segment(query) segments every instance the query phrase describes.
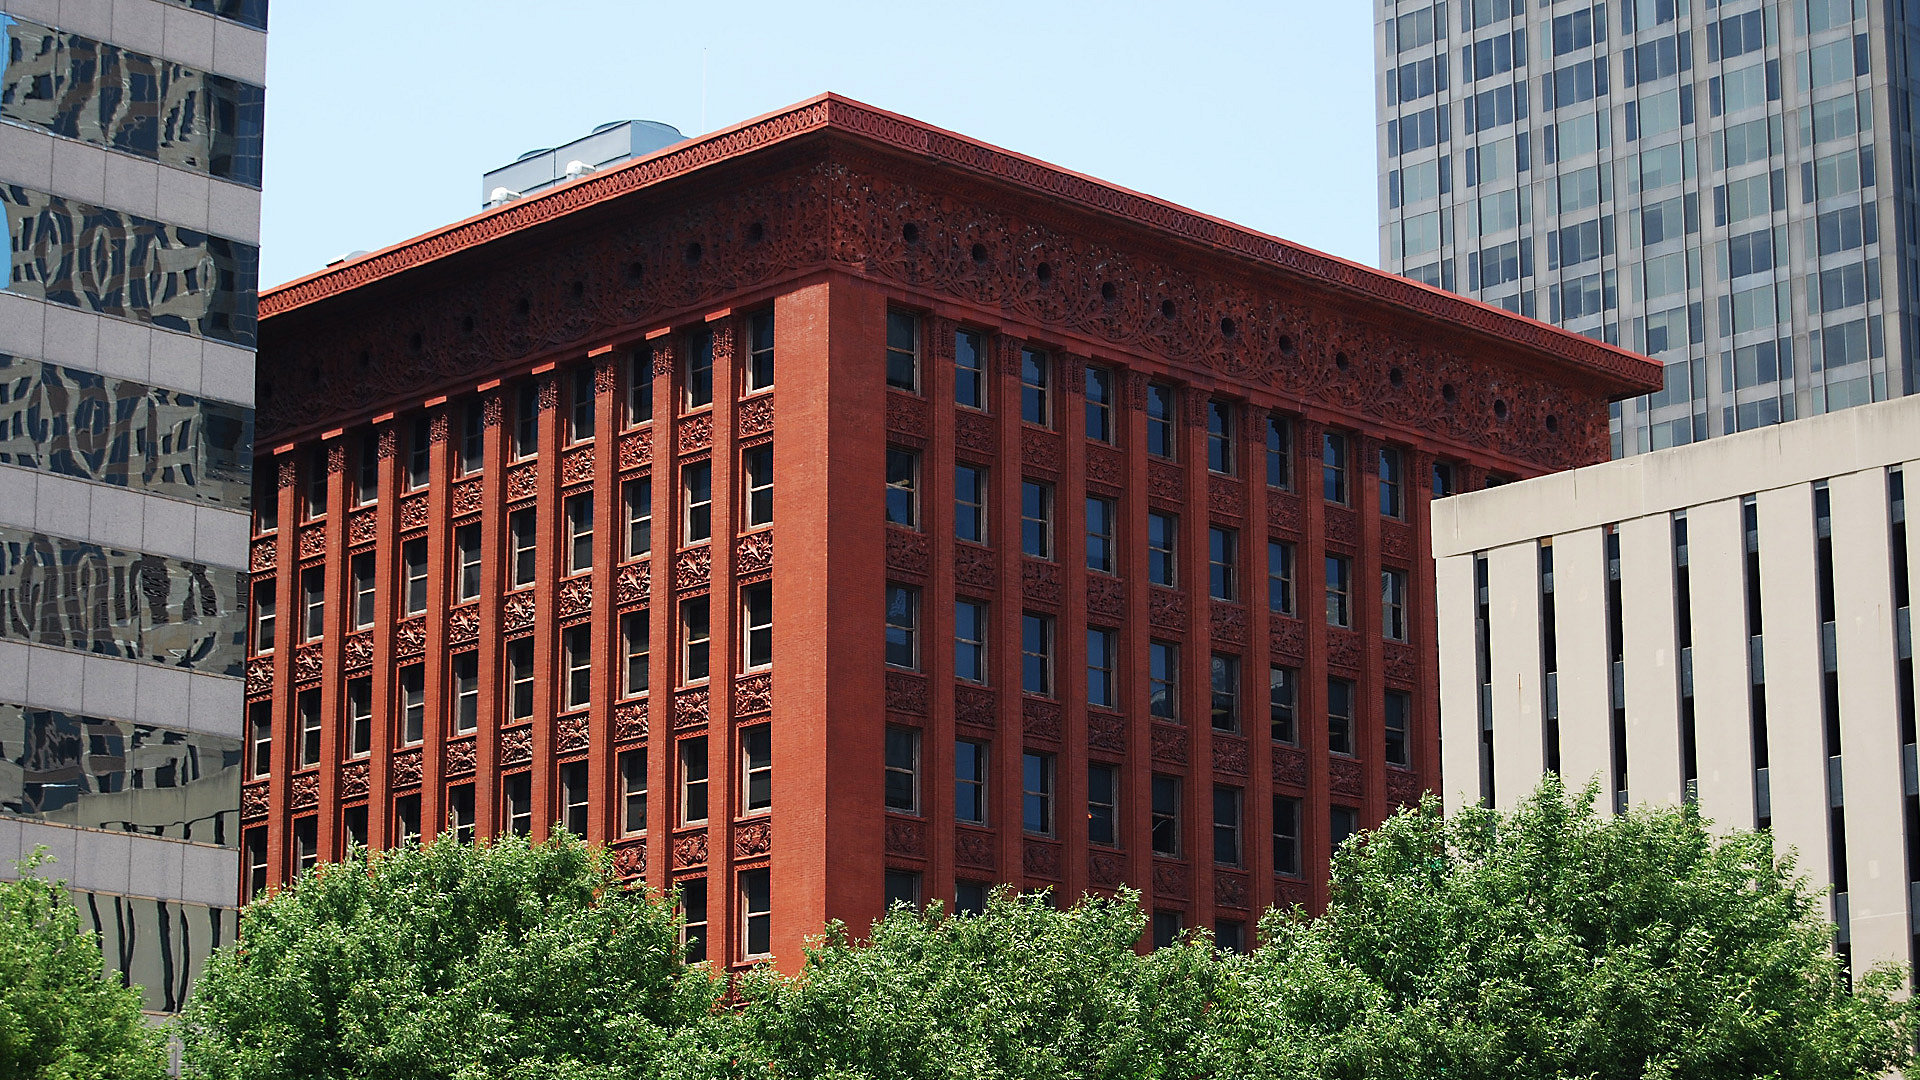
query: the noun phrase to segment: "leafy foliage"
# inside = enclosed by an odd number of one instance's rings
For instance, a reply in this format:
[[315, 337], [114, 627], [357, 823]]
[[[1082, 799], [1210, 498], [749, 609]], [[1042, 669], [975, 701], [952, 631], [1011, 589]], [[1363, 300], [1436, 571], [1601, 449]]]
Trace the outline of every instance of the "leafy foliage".
[[1776, 858], [1765, 834], [1713, 838], [1693, 808], [1649, 808], [1604, 820], [1593, 811], [1594, 789], [1573, 798], [1552, 778], [1511, 816], [1471, 808], [1444, 822], [1431, 802], [1339, 852], [1330, 910], [1318, 920], [1271, 913], [1222, 1026], [1237, 1075], [1385, 1080], [1448, 1077], [1804, 1078], [1870, 1077], [1910, 1060], [1914, 1011], [1895, 999], [1903, 973], [1892, 967], [1876, 970], [1851, 992], [1835, 957], [1821, 899]]
[[447, 833], [427, 847], [352, 856], [303, 875], [295, 886], [251, 905], [243, 912], [241, 941], [209, 962], [182, 1026], [189, 1075], [250, 1080], [377, 1078], [620, 1077], [649, 1075], [675, 1031], [709, 1012], [717, 990], [703, 970], [688, 976], [679, 947], [677, 919], [665, 899], [622, 887], [612, 875], [605, 855], [560, 832], [537, 847], [511, 836], [480, 845], [459, 844]]
[[25, 1080], [139, 1080], [166, 1076], [165, 1036], [142, 1019], [140, 993], [105, 977], [102, 953], [94, 936], [82, 928], [77, 909], [63, 885], [36, 877], [36, 871], [46, 860], [41, 850], [16, 864], [19, 880], [0, 881], [0, 1076]]

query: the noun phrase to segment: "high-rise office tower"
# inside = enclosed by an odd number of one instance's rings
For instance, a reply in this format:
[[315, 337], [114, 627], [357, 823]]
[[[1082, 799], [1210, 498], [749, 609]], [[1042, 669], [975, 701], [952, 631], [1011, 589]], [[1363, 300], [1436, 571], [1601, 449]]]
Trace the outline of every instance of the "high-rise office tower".
[[38, 872], [69, 881], [84, 924], [99, 933], [109, 969], [142, 986], [149, 1011], [177, 1011], [201, 960], [235, 931], [246, 557], [251, 480], [255, 320], [266, 0], [0, 0], [0, 203], [11, 242], [10, 274], [0, 288], [0, 878], [16, 875], [16, 860], [44, 847], [57, 861]]
[[1577, 4], [1559, 0], [1385, 0], [1376, 10], [1383, 267], [1657, 357], [1667, 365], [1664, 390], [1614, 406], [1612, 451], [1619, 457], [1906, 394], [1916, 383], [1913, 314], [1901, 301], [1917, 288], [1914, 189], [1908, 114], [1909, 27], [1901, 5], [1863, 0], [1628, 0]]

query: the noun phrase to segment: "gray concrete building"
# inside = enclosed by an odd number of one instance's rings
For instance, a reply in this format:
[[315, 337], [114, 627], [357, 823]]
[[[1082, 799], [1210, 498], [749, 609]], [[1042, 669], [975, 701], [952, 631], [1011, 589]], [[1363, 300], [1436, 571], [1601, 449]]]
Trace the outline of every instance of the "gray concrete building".
[[1920, 484], [1920, 397], [1907, 397], [1436, 501], [1431, 516], [1436, 561], [1444, 795], [1449, 809], [1479, 800], [1506, 808], [1533, 790], [1545, 770], [1557, 771], [1576, 787], [1597, 779], [1605, 807], [1692, 800], [1721, 827], [1769, 828], [1816, 887], [1830, 886], [1837, 945], [1859, 970], [1881, 960], [1913, 961], [1920, 862], [1920, 774], [1916, 770], [1915, 666], [1912, 633], [1913, 566], [1920, 565], [1920, 531], [1908, 528], [1909, 491]]
[[1916, 224], [1910, 69], [1920, 30], [1903, 4], [1847, 0], [1379, 0], [1375, 6], [1383, 268], [1654, 356], [1667, 365], [1663, 391], [1615, 405], [1612, 441], [1616, 458], [1909, 394], [1916, 386], [1916, 297], [1920, 291], [1920, 224]]
[[11, 241], [11, 270], [0, 292], [0, 876], [15, 876], [15, 860], [42, 846], [58, 861], [39, 872], [70, 882], [84, 922], [99, 933], [109, 968], [143, 987], [150, 1012], [177, 1011], [209, 950], [234, 938], [238, 890], [247, 552], [251, 472], [266, 0], [0, 0], [0, 200]]

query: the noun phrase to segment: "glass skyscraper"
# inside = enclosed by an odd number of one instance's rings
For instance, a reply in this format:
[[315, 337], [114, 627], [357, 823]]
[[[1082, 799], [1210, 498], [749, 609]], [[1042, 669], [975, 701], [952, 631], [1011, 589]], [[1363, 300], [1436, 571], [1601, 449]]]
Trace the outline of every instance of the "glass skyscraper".
[[1915, 388], [1920, 229], [1915, 212], [1909, 61], [1920, 41], [1920, 10], [1909, 21], [1904, 0], [1614, 0], [1608, 4], [1562, 0], [1384, 0], [1376, 10], [1382, 266], [1392, 271], [1654, 356], [1667, 366], [1663, 391], [1614, 405], [1613, 451], [1624, 456], [1909, 393]]

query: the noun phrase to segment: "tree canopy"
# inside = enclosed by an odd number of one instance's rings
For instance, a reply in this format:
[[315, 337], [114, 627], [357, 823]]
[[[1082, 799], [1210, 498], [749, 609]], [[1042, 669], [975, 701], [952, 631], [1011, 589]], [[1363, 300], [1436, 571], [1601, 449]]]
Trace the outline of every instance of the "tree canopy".
[[94, 935], [82, 928], [77, 909], [64, 885], [38, 876], [45, 854], [38, 851], [16, 865], [18, 880], [0, 881], [0, 1076], [25, 1080], [153, 1080], [166, 1076], [165, 1036], [142, 1017], [140, 992], [105, 976], [102, 952]]

